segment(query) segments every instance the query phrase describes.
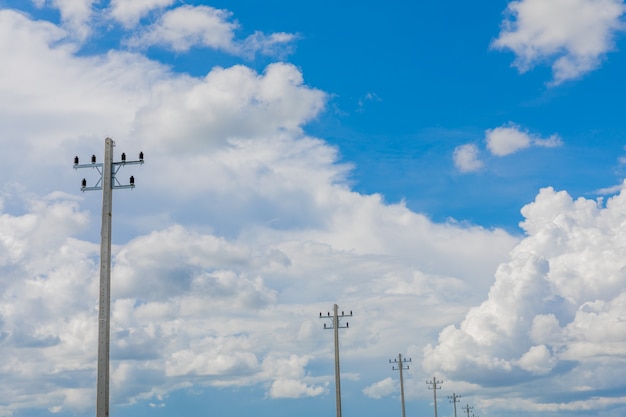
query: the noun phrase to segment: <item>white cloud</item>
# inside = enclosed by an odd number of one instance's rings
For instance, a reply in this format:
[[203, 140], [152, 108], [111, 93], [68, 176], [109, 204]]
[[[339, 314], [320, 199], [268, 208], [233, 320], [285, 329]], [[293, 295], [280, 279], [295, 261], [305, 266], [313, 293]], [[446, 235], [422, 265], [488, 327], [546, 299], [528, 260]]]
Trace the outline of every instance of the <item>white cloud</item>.
[[495, 48], [512, 50], [516, 56], [514, 64], [521, 72], [525, 72], [537, 64], [546, 61], [551, 63], [554, 77], [553, 84], [559, 84], [565, 81], [578, 78], [598, 67], [604, 55], [613, 48], [613, 39], [616, 32], [623, 29], [621, 18], [626, 9], [622, 0], [521, 0], [510, 2], [507, 8], [507, 20], [503, 21], [501, 34], [491, 45]]
[[497, 128], [486, 130], [485, 139], [487, 145], [487, 149], [495, 156], [504, 156], [512, 154], [529, 147], [534, 146], [545, 147], [550, 148], [562, 146], [562, 141], [558, 135], [553, 135], [546, 139], [543, 139], [533, 135], [519, 126], [514, 124], [509, 124]]
[[391, 394], [398, 391], [398, 389], [394, 381], [391, 377], [388, 377], [371, 385], [363, 389], [363, 393], [368, 397], [378, 399]]
[[127, 27], [131, 27], [137, 24], [141, 18], [153, 10], [164, 8], [173, 4], [176, 0], [135, 0], [131, 1], [125, 0], [111, 0], [110, 5], [110, 15], [116, 20], [120, 22]]
[[[440, 333], [438, 345], [425, 348], [424, 366], [427, 371], [443, 371], [449, 378], [487, 385], [504, 384], [508, 381], [526, 381], [550, 375], [546, 382], [561, 386], [564, 391], [577, 393], [570, 402], [558, 405], [545, 405], [556, 409], [580, 410], [603, 406], [593, 404], [599, 390], [624, 386], [618, 375], [624, 370], [622, 358], [626, 350], [626, 326], [623, 321], [626, 293], [623, 283], [625, 264], [626, 231], [625, 220], [626, 194], [622, 193], [607, 200], [606, 206], [581, 198], [574, 200], [566, 193], [547, 188], [541, 191], [534, 202], [523, 208], [524, 221], [521, 225], [528, 234], [511, 253], [510, 261], [499, 266], [494, 283], [486, 301], [470, 310], [459, 326], [449, 326]], [[594, 386], [594, 394], [575, 387]], [[534, 409], [528, 403], [523, 409]], [[591, 372], [593, 380], [586, 378]]]
[[479, 157], [479, 151], [478, 147], [474, 144], [465, 144], [456, 147], [453, 154], [453, 158], [456, 168], [463, 172], [474, 172], [479, 170], [483, 167], [483, 163]]
[[515, 126], [505, 126], [489, 130], [486, 131], [486, 141], [488, 150], [494, 155], [499, 156], [503, 156], [511, 154], [528, 147], [531, 145], [531, 140], [529, 135]]
[[205, 6], [182, 6], [164, 13], [157, 22], [148, 28], [142, 33], [128, 40], [129, 46], [144, 48], [157, 45], [166, 47], [178, 52], [185, 52], [195, 46], [207, 47], [238, 55], [250, 57], [257, 53], [268, 55], [276, 55], [287, 51], [290, 43], [296, 38], [293, 34], [283, 33], [275, 33], [267, 35], [257, 31], [242, 41], [235, 40], [235, 31], [240, 26], [235, 22], [229, 21], [232, 15], [229, 11]]

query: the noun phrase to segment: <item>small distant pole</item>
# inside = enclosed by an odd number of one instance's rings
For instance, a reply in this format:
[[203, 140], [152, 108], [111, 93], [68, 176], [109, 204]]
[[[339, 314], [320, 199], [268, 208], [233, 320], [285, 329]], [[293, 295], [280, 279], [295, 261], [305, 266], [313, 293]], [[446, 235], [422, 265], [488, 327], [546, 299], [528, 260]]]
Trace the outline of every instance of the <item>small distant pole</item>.
[[96, 163], [96, 156], [92, 155], [90, 163], [80, 165], [78, 155], [74, 159], [73, 169], [88, 168], [95, 169], [100, 173], [100, 178], [93, 187], [88, 187], [86, 179], [82, 179], [81, 191], [103, 190], [102, 211], [100, 269], [99, 315], [97, 383], [97, 417], [109, 417], [110, 328], [110, 286], [111, 252], [112, 197], [112, 189], [127, 188], [131, 189], [135, 187], [135, 181], [132, 175], [128, 185], [121, 185], [116, 176], [121, 166], [135, 164], [144, 164], [142, 151], [139, 155], [139, 160], [133, 161], [126, 161], [126, 155], [122, 153], [121, 162], [113, 162], [113, 149], [115, 142], [110, 138], [105, 138], [104, 163]]
[[411, 362], [411, 359], [403, 359], [401, 354], [398, 354], [398, 358], [393, 360], [389, 360], [390, 363], [395, 364], [392, 366], [392, 370], [399, 370], [400, 382], [401, 395], [402, 413], [402, 417], [406, 417], [405, 410], [405, 399], [404, 395], [403, 376], [403, 370], [408, 370], [410, 365], [406, 365], [406, 369], [404, 366], [405, 363]]
[[457, 409], [456, 404], [460, 402], [461, 395], [456, 395], [454, 392], [452, 395], [447, 397], [449, 398], [451, 403], [453, 403], [454, 407], [454, 417], [457, 417]]
[[352, 317], [352, 311], [346, 314], [342, 311], [340, 316], [338, 313], [338, 305], [334, 304], [332, 317], [329, 311], [326, 316], [323, 316], [321, 311], [319, 317], [322, 319], [332, 319], [332, 323], [329, 327], [324, 322], [324, 329], [333, 329], [334, 331], [335, 368], [336, 402], [336, 417], [342, 417], [341, 408], [341, 400], [340, 377], [339, 352], [339, 334], [338, 332], [339, 328], [348, 328], [350, 323], [346, 322], [345, 326], [340, 324], [340, 319], [346, 317]]
[[467, 415], [467, 417], [470, 417], [470, 411], [471, 411], [475, 408], [468, 405], [470, 404], [468, 404], [464, 407], [461, 408], [465, 411], [466, 411]]
[[437, 380], [434, 376], [432, 381], [427, 381], [425, 382], [429, 385], [428, 389], [432, 389], [434, 394], [434, 416], [436, 417], [438, 416], [437, 411], [437, 400], [436, 391], [442, 387], [439, 385], [443, 383], [443, 381]]

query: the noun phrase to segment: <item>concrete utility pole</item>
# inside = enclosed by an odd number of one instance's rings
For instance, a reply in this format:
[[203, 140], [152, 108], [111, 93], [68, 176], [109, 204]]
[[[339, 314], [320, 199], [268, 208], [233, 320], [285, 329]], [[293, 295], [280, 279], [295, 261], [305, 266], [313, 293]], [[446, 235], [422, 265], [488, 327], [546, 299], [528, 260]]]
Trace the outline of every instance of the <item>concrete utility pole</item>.
[[470, 411], [471, 411], [475, 408], [468, 405], [470, 404], [468, 404], [464, 407], [461, 408], [465, 411], [466, 411], [467, 415], [467, 417], [470, 417]]
[[319, 317], [322, 319], [332, 319], [332, 323], [329, 327], [324, 322], [324, 329], [333, 329], [334, 331], [335, 368], [336, 398], [336, 416], [341, 417], [341, 400], [340, 377], [339, 352], [339, 337], [338, 328], [348, 328], [349, 324], [347, 321], [345, 326], [340, 324], [340, 319], [346, 317], [352, 317], [352, 311], [346, 314], [342, 311], [340, 316], [338, 313], [338, 308], [337, 304], [334, 304], [332, 317], [328, 311], [327, 316], [323, 316], [321, 312]]
[[404, 395], [403, 374], [403, 370], [409, 370], [409, 364], [404, 369], [404, 364], [411, 361], [410, 357], [408, 360], [402, 358], [401, 354], [399, 354], [397, 359], [391, 360], [390, 358], [389, 362], [393, 364], [397, 364], [397, 367], [392, 365], [392, 370], [399, 370], [400, 380], [401, 397], [402, 411], [402, 417], [406, 417], [405, 410], [405, 399]]
[[452, 395], [447, 397], [449, 398], [451, 403], [453, 403], [454, 407], [454, 417], [457, 417], [457, 409], [456, 404], [460, 402], [461, 395], [456, 395], [454, 392]]
[[436, 417], [438, 416], [437, 411], [437, 400], [436, 391], [441, 388], [441, 386], [437, 384], [442, 384], [443, 382], [444, 381], [437, 380], [434, 376], [432, 381], [426, 381], [426, 383], [430, 385], [427, 389], [432, 389], [434, 393], [434, 416]]
[[90, 164], [79, 164], [78, 155], [74, 159], [74, 169], [85, 168], [96, 169], [100, 174], [100, 178], [94, 187], [87, 187], [87, 181], [83, 178], [81, 186], [81, 191], [103, 190], [101, 237], [100, 270], [99, 315], [97, 385], [97, 417], [109, 417], [109, 385], [110, 331], [110, 285], [111, 251], [112, 198], [112, 189], [135, 188], [134, 179], [132, 175], [128, 185], [121, 185], [115, 175], [121, 166], [135, 164], [144, 164], [142, 151], [139, 155], [139, 161], [126, 161], [126, 155], [122, 153], [121, 162], [113, 162], [113, 148], [115, 144], [112, 139], [106, 137], [105, 142], [104, 163], [96, 163], [96, 156], [92, 155]]

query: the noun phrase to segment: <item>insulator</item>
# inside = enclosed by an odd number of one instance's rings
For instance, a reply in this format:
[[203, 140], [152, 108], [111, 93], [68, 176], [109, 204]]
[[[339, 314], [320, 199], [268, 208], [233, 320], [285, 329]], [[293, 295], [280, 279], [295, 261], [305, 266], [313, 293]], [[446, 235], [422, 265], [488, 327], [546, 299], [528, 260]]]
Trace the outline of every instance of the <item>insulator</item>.
[[121, 159], [124, 163], [126, 160], [126, 155], [127, 154], [123, 153], [121, 155]]
[[74, 161], [74, 165], [78, 165], [79, 164], [79, 160], [78, 156], [75, 156]]
[[91, 159], [91, 163], [94, 164], [96, 163], [96, 156], [94, 155], [92, 155]]

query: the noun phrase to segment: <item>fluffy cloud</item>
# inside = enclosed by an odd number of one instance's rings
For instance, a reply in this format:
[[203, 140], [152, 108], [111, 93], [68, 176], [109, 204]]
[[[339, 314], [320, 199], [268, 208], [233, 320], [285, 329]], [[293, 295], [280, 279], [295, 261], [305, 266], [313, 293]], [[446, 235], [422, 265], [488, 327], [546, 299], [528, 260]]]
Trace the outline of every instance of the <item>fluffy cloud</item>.
[[242, 41], [236, 41], [234, 32], [238, 28], [238, 24], [229, 20], [232, 14], [228, 11], [207, 6], [182, 6], [165, 12], [158, 21], [143, 33], [129, 40], [128, 45], [135, 47], [148, 47], [154, 45], [164, 46], [178, 52], [184, 52], [195, 46], [201, 46], [221, 50], [235, 55], [252, 56], [258, 52], [267, 55], [273, 55], [286, 51], [290, 43], [295, 39], [294, 35], [286, 33], [273, 33], [268, 36], [257, 31]]
[[511, 49], [516, 55], [514, 65], [523, 73], [538, 63], [546, 61], [552, 63], [553, 83], [558, 85], [564, 81], [578, 78], [600, 66], [602, 57], [613, 48], [613, 38], [616, 32], [623, 29], [621, 18], [626, 10], [622, 0], [521, 0], [509, 3], [507, 10], [508, 19], [503, 22], [501, 34], [491, 45], [496, 49]]
[[[623, 372], [622, 356], [626, 350], [626, 328], [622, 322], [626, 297], [624, 282], [626, 235], [625, 222], [626, 192], [607, 200], [606, 206], [582, 198], [574, 200], [566, 193], [547, 188], [541, 191], [535, 201], [522, 209], [525, 220], [521, 224], [528, 236], [511, 252], [511, 261], [501, 264], [496, 273], [496, 280], [484, 302], [470, 310], [459, 326], [449, 326], [440, 333], [439, 344], [425, 348], [424, 366], [427, 371], [444, 371], [449, 378], [477, 383], [487, 386], [529, 380], [549, 374], [553, 384], [558, 384], [563, 390], [576, 393], [570, 404], [543, 404], [556, 409], [586, 409], [610, 387], [624, 386], [615, 373]], [[595, 366], [593, 382], [586, 380], [589, 368]], [[532, 402], [523, 409], [536, 410], [539, 406]]]
[[464, 144], [456, 147], [453, 153], [453, 157], [454, 163], [457, 169], [462, 172], [472, 172], [480, 170], [483, 166], [483, 162], [479, 159], [479, 151], [478, 147], [474, 144]]
[[504, 156], [518, 152], [518, 151], [531, 146], [550, 147], [557, 147], [562, 145], [562, 141], [557, 135], [553, 135], [546, 139], [542, 139], [531, 134], [514, 124], [509, 124], [493, 129], [487, 130], [485, 138], [488, 150], [495, 156]]

